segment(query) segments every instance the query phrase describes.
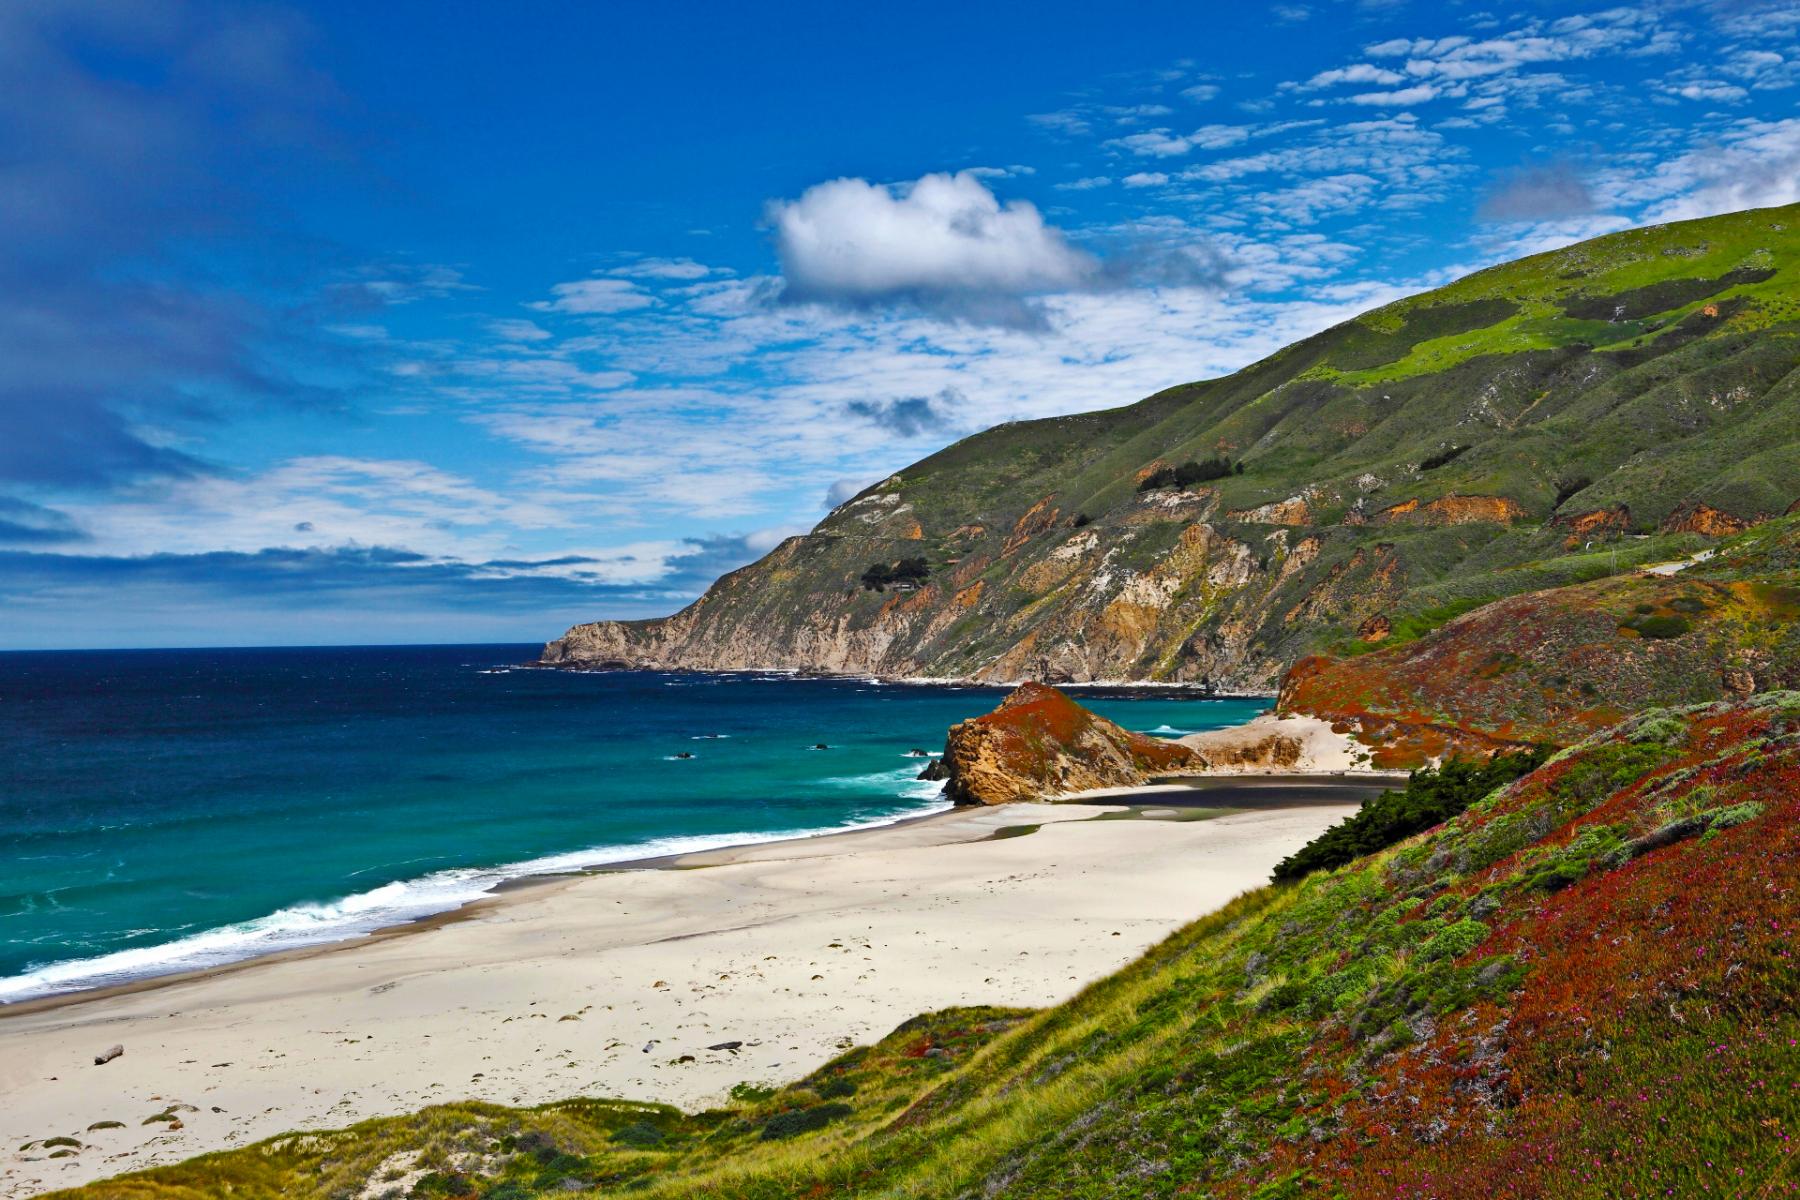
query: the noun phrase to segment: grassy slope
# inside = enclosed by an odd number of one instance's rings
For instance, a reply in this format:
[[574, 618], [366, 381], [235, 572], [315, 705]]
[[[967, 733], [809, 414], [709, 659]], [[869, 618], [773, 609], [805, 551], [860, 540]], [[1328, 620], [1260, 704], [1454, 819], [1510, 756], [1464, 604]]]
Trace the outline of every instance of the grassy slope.
[[[1591, 577], [1696, 543], [1691, 534], [1595, 555], [1558, 518], [1623, 504], [1622, 527], [1651, 534], [1686, 506], [1703, 504], [1749, 520], [1781, 514], [1800, 496], [1800, 205], [1634, 230], [1491, 269], [1321, 333], [1229, 377], [1175, 388], [1123, 409], [996, 427], [910, 466], [720, 590], [705, 606], [697, 646], [743, 637], [763, 657], [803, 665], [817, 643], [779, 634], [815, 624], [895, 633], [872, 669], [1017, 678], [1066, 650], [1092, 674], [1268, 682], [1293, 658], [1348, 635], [1375, 611], [1397, 620], [1460, 599], [1484, 599]], [[1148, 468], [1222, 453], [1247, 467], [1174, 509], [1160, 509], [1135, 491]], [[861, 591], [854, 582], [868, 563], [919, 554], [933, 563], [934, 585], [911, 599]], [[1516, 505], [1516, 521], [1434, 526], [1431, 502], [1474, 495]], [[1161, 573], [1173, 598], [1144, 609], [1121, 604], [1132, 579]], [[1221, 541], [1175, 561], [1181, 533], [1203, 518]], [[1284, 541], [1260, 506], [1301, 497]], [[1245, 555], [1249, 578], [1226, 578], [1215, 569], [1230, 553]], [[1435, 470], [1420, 464], [1453, 445], [1463, 452]], [[1091, 533], [1091, 552], [1052, 554]], [[1415, 500], [1420, 511], [1388, 520], [1383, 511]]]
[[[1177, 933], [1134, 965], [1045, 1013], [953, 1012], [922, 1020], [784, 1090], [702, 1116], [584, 1101], [527, 1111], [456, 1105], [338, 1133], [290, 1138], [80, 1190], [85, 1199], [353, 1195], [395, 1152], [425, 1152], [416, 1195], [561, 1196], [564, 1184], [643, 1197], [1212, 1197], [1785, 1196], [1800, 1188], [1800, 970], [1791, 932], [1800, 918], [1800, 695], [1785, 692], [1734, 705], [1654, 712], [1587, 741], [1445, 825], [1371, 860], [1249, 895]], [[764, 1135], [783, 1111], [824, 1127], [780, 1139]]]

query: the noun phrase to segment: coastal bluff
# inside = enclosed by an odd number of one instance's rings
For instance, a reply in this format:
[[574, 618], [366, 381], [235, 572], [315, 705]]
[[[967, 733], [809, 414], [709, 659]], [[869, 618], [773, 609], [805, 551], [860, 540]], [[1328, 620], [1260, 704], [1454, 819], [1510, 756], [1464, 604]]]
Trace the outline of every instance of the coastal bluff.
[[946, 779], [946, 794], [956, 805], [992, 805], [1045, 799], [1061, 794], [1108, 787], [1140, 785], [1153, 775], [1204, 771], [1208, 761], [1201, 753], [1180, 744], [1129, 731], [1078, 704], [1054, 686], [1029, 681], [1014, 689], [993, 712], [957, 723], [947, 733], [944, 755], [923, 777]]

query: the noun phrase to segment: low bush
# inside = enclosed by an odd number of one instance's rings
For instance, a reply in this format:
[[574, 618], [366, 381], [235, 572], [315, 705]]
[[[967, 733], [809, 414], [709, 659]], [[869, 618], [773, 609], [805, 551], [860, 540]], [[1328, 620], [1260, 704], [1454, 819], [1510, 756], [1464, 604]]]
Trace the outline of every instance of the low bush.
[[1176, 466], [1161, 467], [1144, 478], [1138, 485], [1138, 490], [1142, 492], [1172, 487], [1187, 487], [1197, 483], [1205, 482], [1243, 473], [1243, 464], [1220, 456], [1204, 461], [1192, 461]]
[[1420, 464], [1420, 471], [1431, 471], [1446, 465], [1467, 452], [1470, 447], [1461, 445], [1453, 445], [1445, 449], [1427, 457]]
[[1316, 870], [1338, 867], [1397, 843], [1463, 812], [1474, 802], [1542, 765], [1550, 755], [1548, 748], [1534, 749], [1497, 755], [1485, 761], [1452, 758], [1439, 767], [1413, 771], [1404, 790], [1385, 792], [1278, 864], [1273, 873], [1275, 881], [1296, 880]]
[[1639, 614], [1624, 622], [1623, 627], [1634, 631], [1642, 637], [1656, 639], [1668, 639], [1680, 637], [1692, 629], [1691, 623], [1686, 617], [1676, 616]]
[[905, 585], [915, 585], [924, 581], [929, 575], [929, 565], [924, 557], [910, 557], [891, 564], [879, 562], [870, 565], [861, 575], [860, 581], [864, 590], [884, 591], [888, 586]]
[[762, 1126], [761, 1140], [775, 1140], [821, 1129], [832, 1122], [852, 1114], [853, 1110], [850, 1106], [840, 1103], [828, 1103], [786, 1111], [771, 1118]]

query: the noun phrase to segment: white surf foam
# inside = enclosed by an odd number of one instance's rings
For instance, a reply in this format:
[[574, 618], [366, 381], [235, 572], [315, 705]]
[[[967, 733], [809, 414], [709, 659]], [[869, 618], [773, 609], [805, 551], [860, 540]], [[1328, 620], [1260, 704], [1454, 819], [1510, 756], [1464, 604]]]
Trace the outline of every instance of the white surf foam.
[[901, 788], [901, 796], [934, 801], [912, 810], [873, 820], [842, 825], [757, 832], [678, 836], [595, 847], [488, 868], [450, 869], [391, 883], [333, 901], [294, 905], [253, 920], [226, 925], [161, 944], [41, 965], [16, 976], [0, 978], [0, 1005], [52, 995], [128, 983], [152, 977], [215, 967], [277, 952], [365, 937], [374, 932], [456, 909], [490, 894], [502, 882], [530, 876], [562, 873], [622, 862], [879, 827], [946, 809], [934, 783], [930, 795]]

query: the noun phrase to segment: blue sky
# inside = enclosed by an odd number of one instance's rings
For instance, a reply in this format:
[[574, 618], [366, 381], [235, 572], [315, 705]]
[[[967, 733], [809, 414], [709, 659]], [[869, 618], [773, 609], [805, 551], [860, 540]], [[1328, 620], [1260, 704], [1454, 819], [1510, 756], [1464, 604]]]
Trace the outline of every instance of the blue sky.
[[996, 422], [1120, 405], [1177, 382], [1224, 373], [1356, 312], [1492, 262], [1623, 227], [1800, 199], [1800, 4], [1739, 1], [1629, 5], [1360, 2], [1058, 6], [236, 4], [188, 0], [12, 0], [0, 10], [0, 647], [544, 640], [575, 620], [668, 612], [859, 489], [950, 441]]

